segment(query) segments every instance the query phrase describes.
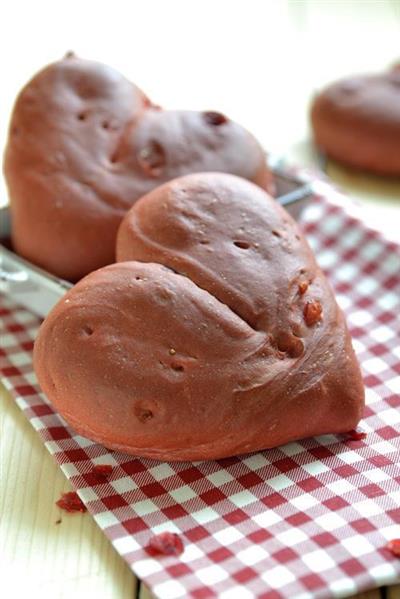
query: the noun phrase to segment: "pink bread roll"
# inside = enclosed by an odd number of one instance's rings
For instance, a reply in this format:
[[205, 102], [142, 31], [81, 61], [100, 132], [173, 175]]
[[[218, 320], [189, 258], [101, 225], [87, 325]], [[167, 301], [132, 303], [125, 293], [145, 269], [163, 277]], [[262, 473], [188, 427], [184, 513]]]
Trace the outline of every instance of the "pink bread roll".
[[311, 111], [311, 118], [316, 144], [330, 157], [351, 167], [382, 175], [400, 176], [400, 68], [396, 67], [390, 71], [382, 74], [354, 77], [341, 80], [332, 84], [322, 91], [314, 100]]
[[117, 258], [123, 262], [98, 270], [81, 281], [63, 298], [44, 321], [35, 345], [34, 364], [41, 387], [63, 417], [80, 433], [111, 448], [137, 455], [166, 460], [190, 460], [213, 459], [272, 447], [307, 436], [348, 431], [356, 426], [363, 411], [364, 393], [360, 372], [345, 321], [329, 286], [298, 226], [278, 203], [256, 185], [227, 174], [199, 174], [182, 177], [157, 188], [139, 200], [122, 221], [117, 240]]
[[116, 71], [107, 66], [69, 56], [49, 66], [35, 76], [20, 93], [13, 112], [4, 166], [9, 192], [12, 217], [12, 240], [17, 253], [62, 278], [77, 280], [89, 272], [114, 261], [115, 236], [123, 215], [140, 197], [161, 183], [182, 174], [205, 170], [227, 171], [248, 178], [266, 189], [271, 189], [271, 175], [266, 165], [264, 152], [254, 137], [242, 127], [217, 112], [163, 111], [153, 106], [143, 92]]

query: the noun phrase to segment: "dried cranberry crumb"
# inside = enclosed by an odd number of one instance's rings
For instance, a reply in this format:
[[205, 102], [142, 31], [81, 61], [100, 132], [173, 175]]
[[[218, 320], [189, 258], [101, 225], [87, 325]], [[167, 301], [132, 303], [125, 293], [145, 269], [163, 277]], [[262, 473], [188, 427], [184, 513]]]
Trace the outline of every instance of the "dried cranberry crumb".
[[103, 480], [107, 478], [111, 473], [113, 469], [112, 465], [104, 464], [98, 464], [93, 467], [92, 473], [98, 478], [98, 479]]
[[304, 281], [303, 281], [298, 284], [298, 288], [300, 295], [304, 295], [308, 288], [308, 283]]
[[183, 551], [183, 543], [180, 537], [176, 533], [168, 532], [164, 532], [160, 534], [153, 536], [150, 540], [146, 550], [151, 555], [180, 555]]
[[76, 492], [68, 492], [62, 494], [61, 498], [55, 504], [62, 509], [68, 512], [86, 512], [87, 509], [79, 497]]
[[221, 113], [214, 111], [205, 111], [207, 112], [203, 112], [203, 116], [208, 125], [219, 126], [226, 123], [228, 120], [226, 116]]
[[303, 314], [304, 314], [304, 318], [307, 325], [310, 326], [314, 325], [321, 320], [322, 316], [322, 307], [320, 301], [314, 300], [306, 303]]
[[367, 434], [366, 432], [359, 428], [360, 429], [349, 430], [351, 431], [346, 432], [346, 437], [350, 440], [358, 441], [366, 438]]
[[400, 539], [393, 539], [387, 543], [386, 547], [394, 556], [399, 557], [400, 557]]

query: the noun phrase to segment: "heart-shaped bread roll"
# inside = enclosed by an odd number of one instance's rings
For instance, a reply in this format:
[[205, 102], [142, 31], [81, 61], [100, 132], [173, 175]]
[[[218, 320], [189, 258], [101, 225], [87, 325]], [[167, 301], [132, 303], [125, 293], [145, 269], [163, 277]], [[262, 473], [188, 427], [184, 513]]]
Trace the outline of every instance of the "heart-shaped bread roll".
[[15, 249], [22, 256], [51, 272], [68, 280], [77, 280], [89, 272], [114, 261], [115, 236], [122, 217], [138, 198], [163, 182], [187, 173], [208, 170], [230, 172], [253, 181], [266, 189], [271, 189], [271, 175], [266, 165], [264, 152], [254, 137], [242, 127], [216, 112], [163, 111], [152, 105], [143, 92], [116, 71], [104, 65], [68, 56], [64, 59], [49, 66], [34, 77], [20, 93], [13, 112], [5, 158], [5, 174], [8, 185], [12, 215], [12, 238]]
[[57, 305], [43, 323], [35, 345], [34, 364], [41, 387], [58, 410], [77, 431], [115, 450], [165, 460], [195, 460], [216, 458], [273, 447], [292, 440], [317, 434], [345, 432], [355, 427], [361, 416], [364, 399], [362, 380], [343, 315], [298, 226], [278, 203], [255, 185], [237, 177], [221, 174], [197, 174], [180, 178], [163, 185], [140, 199], [125, 217], [118, 233], [117, 258], [125, 261], [96, 271], [78, 283]]

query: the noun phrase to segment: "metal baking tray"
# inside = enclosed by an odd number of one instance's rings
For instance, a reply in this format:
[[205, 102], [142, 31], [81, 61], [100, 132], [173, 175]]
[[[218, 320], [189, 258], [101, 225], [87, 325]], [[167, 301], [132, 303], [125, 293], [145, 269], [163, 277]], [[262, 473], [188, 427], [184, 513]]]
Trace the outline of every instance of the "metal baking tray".
[[[9, 207], [0, 208], [0, 292], [9, 296], [17, 303], [25, 307], [38, 316], [45, 317], [51, 309], [73, 284], [56, 277], [19, 256], [13, 252], [10, 237], [11, 224]], [[269, 158], [269, 163], [273, 173], [276, 187], [276, 199], [297, 219], [304, 206], [314, 193], [313, 184], [303, 179], [298, 175], [293, 174], [282, 166], [282, 162], [276, 159]]]

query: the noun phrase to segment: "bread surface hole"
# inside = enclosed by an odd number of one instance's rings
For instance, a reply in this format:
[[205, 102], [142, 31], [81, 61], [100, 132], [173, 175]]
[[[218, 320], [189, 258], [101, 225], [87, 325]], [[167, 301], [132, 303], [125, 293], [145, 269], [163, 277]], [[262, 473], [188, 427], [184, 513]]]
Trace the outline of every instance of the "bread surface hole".
[[244, 241], [235, 241], [233, 242], [235, 246], [241, 249], [243, 249], [245, 250], [250, 248], [250, 244], [248, 242]]

